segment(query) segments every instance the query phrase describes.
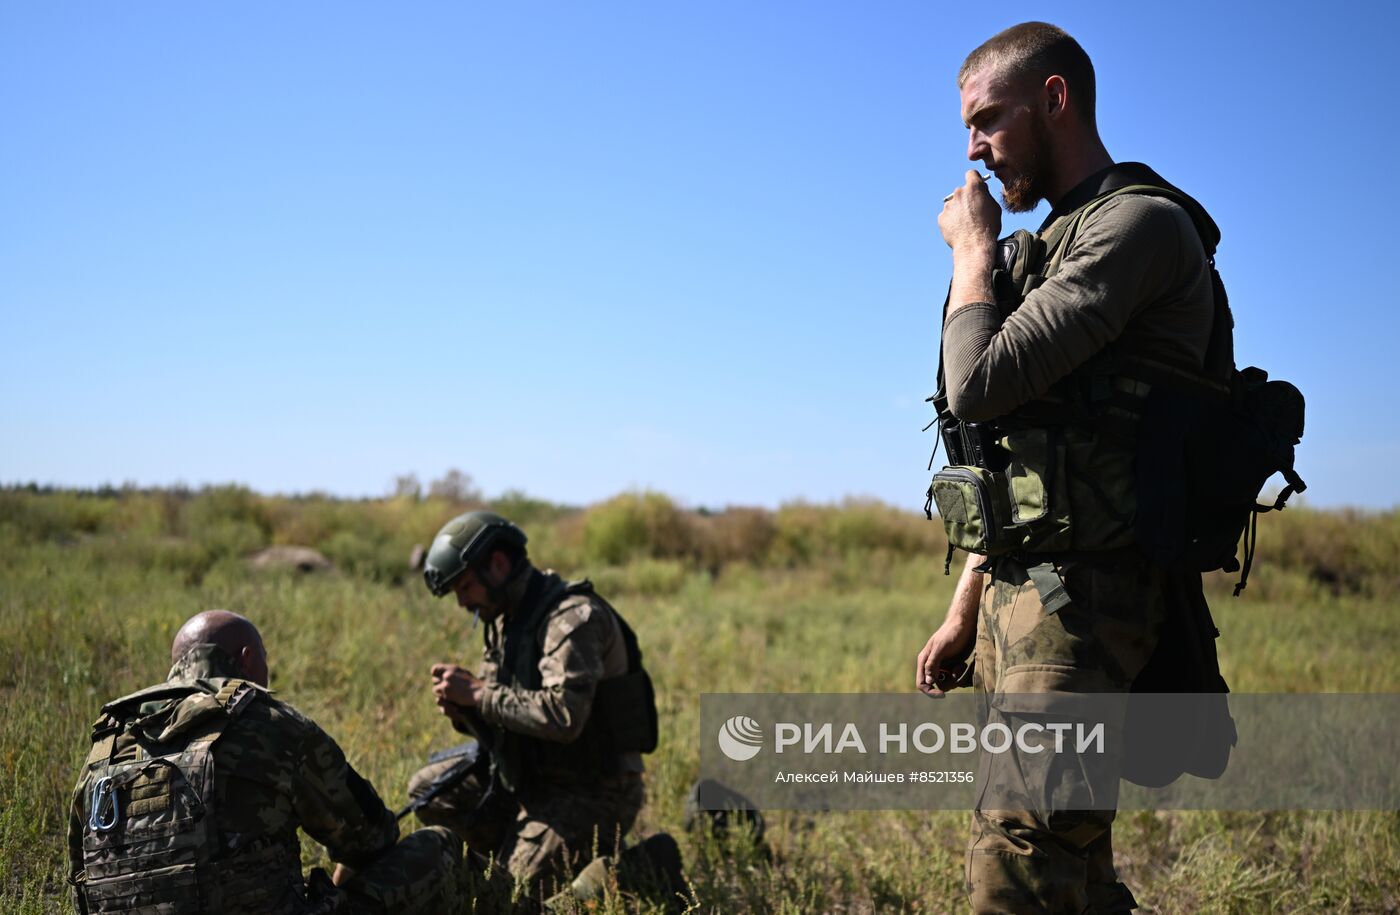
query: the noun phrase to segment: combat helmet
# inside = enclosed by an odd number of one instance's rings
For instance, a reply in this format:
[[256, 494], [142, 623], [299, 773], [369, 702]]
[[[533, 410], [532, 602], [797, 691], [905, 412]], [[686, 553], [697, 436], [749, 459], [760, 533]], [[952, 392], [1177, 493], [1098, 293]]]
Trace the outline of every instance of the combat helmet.
[[436, 536], [429, 549], [424, 564], [424, 577], [429, 590], [437, 597], [442, 597], [450, 591], [453, 582], [476, 560], [489, 555], [491, 549], [505, 546], [524, 547], [528, 538], [521, 529], [507, 519], [495, 513], [483, 511], [473, 511], [458, 516], [446, 523]]

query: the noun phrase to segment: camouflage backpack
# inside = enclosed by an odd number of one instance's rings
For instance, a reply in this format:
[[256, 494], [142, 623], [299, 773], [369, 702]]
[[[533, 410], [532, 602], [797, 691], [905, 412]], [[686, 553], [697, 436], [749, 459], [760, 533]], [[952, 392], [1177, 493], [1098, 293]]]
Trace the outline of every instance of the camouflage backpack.
[[270, 909], [269, 876], [284, 864], [289, 850], [274, 842], [251, 853], [266, 862], [249, 862], [247, 853], [236, 856], [240, 875], [252, 874], [257, 880], [232, 875], [228, 860], [215, 860], [216, 822], [214, 748], [231, 722], [264, 693], [246, 680], [168, 682], [108, 703], [94, 726], [92, 748], [78, 786], [75, 806], [81, 815], [81, 870], [74, 875], [75, 905], [80, 913], [191, 913]]

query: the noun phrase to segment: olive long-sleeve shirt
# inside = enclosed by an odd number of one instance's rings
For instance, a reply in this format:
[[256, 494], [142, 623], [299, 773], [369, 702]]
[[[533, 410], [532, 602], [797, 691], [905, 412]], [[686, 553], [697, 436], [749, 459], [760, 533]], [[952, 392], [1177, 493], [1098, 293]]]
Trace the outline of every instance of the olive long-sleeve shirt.
[[[1003, 415], [1047, 392], [1052, 385], [1116, 340], [1129, 351], [1178, 364], [1202, 365], [1213, 321], [1213, 288], [1202, 242], [1190, 216], [1181, 206], [1159, 197], [1129, 194], [1111, 199], [1086, 217], [1055, 275], [1031, 292], [1004, 323], [995, 304], [972, 303], [950, 311], [943, 328], [943, 361], [950, 408], [959, 419], [982, 422]], [[1042, 228], [1042, 236], [1055, 225], [1053, 220]]]

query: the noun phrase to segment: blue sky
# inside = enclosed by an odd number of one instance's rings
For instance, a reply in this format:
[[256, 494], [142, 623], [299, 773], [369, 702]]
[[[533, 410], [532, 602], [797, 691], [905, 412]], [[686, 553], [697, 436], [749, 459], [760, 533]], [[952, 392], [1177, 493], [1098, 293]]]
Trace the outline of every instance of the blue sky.
[[[950, 262], [935, 216], [967, 165], [954, 76], [965, 53], [1005, 25], [1047, 15], [1043, 5], [906, 3], [408, 3], [6, 3], [0, 17], [0, 480], [67, 484], [242, 482], [263, 491], [382, 495], [395, 475], [464, 469], [490, 494], [510, 488], [580, 504], [635, 487], [659, 488], [693, 505], [763, 504], [864, 495], [921, 508], [931, 436], [923, 433]], [[1309, 399], [1308, 429], [1299, 456], [1312, 504], [1400, 504], [1400, 440], [1394, 405], [1399, 301], [1391, 275], [1391, 168], [1399, 161], [1392, 5], [1185, 3], [1162, 5], [1057, 4], [1053, 19], [1083, 43], [1098, 69], [1100, 130], [1116, 159], [1145, 161], [1203, 202], [1225, 233], [1218, 259], [1236, 314], [1237, 359], [1297, 382]], [[1038, 223], [1044, 212], [1005, 220], [1005, 230]]]

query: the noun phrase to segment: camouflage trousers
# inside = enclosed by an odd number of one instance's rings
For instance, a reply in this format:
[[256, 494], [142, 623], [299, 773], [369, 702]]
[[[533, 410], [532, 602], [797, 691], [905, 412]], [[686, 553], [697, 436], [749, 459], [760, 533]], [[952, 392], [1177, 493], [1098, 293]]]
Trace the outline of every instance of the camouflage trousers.
[[458, 899], [458, 886], [462, 877], [463, 841], [447, 828], [431, 827], [413, 832], [367, 866], [359, 871], [341, 888], [317, 887], [314, 878], [311, 887], [313, 896], [320, 895], [322, 905], [314, 910], [352, 915], [437, 915], [454, 910]]
[[[623, 836], [630, 830], [645, 800], [642, 779], [639, 773], [627, 773], [569, 785], [542, 784], [515, 795], [498, 788], [488, 796], [485, 781], [474, 773], [421, 808], [416, 815], [424, 824], [446, 826], [460, 836], [479, 860], [489, 858], [504, 864], [510, 876], [527, 883], [529, 894], [537, 899], [548, 896], [570, 880], [574, 872], [598, 855], [612, 854]], [[433, 780], [457, 761], [450, 759], [424, 767], [411, 778], [408, 790], [411, 797], [420, 797]]]
[[[1161, 571], [1134, 552], [1090, 561], [1070, 561], [1032, 567], [1010, 556], [996, 559], [979, 609], [974, 683], [1011, 728], [1044, 715], [1044, 700], [1016, 699], [1029, 694], [1125, 694], [1153, 653], [1166, 611]], [[1086, 771], [1081, 755], [1016, 751], [995, 755], [983, 753], [978, 779], [984, 793], [975, 810], [966, 864], [967, 890], [975, 912], [1056, 913], [1123, 912], [1137, 907], [1131, 892], [1119, 881], [1113, 863], [1111, 836], [1119, 781], [1114, 760], [1101, 764], [1110, 771]], [[1106, 723], [1112, 741], [1123, 726], [1120, 720]], [[990, 785], [994, 787], [995, 809], [984, 809]], [[1096, 809], [1076, 808], [1075, 801], [1091, 803]]]

